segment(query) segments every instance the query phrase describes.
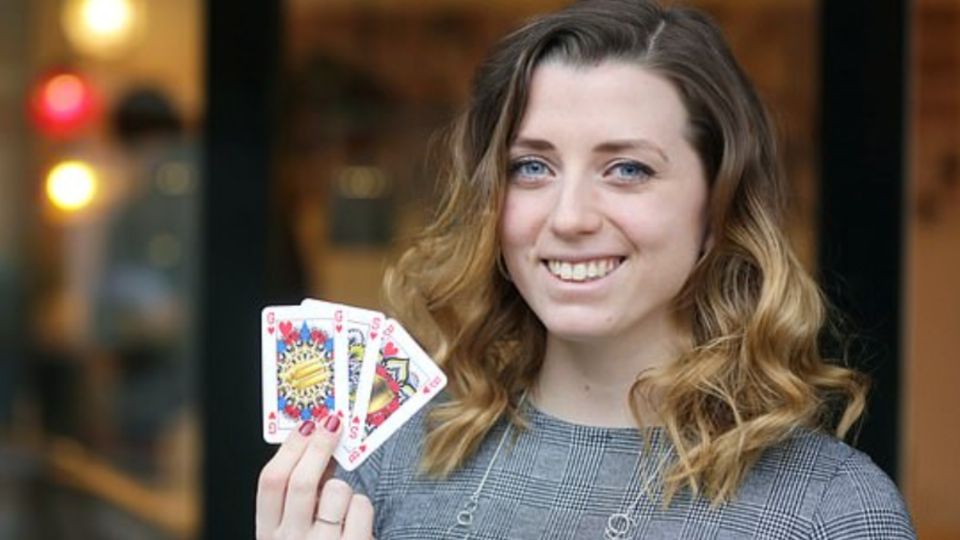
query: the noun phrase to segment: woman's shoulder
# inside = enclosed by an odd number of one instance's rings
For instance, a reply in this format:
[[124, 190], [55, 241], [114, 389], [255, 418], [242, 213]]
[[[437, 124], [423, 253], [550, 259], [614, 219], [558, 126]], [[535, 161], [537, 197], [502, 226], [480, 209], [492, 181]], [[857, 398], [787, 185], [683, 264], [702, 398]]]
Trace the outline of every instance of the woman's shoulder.
[[837, 438], [820, 430], [804, 429], [798, 430], [782, 442], [768, 449], [757, 464], [758, 468], [785, 473], [789, 476], [796, 476], [798, 481], [819, 482], [835, 487], [843, 486], [856, 490], [866, 490], [878, 496], [895, 496], [896, 500], [900, 500], [898, 489], [884, 471], [877, 466], [868, 455]]
[[898, 489], [886, 473], [875, 464], [869, 456], [828, 434], [817, 430], [800, 430], [781, 443], [767, 450], [760, 459], [743, 487], [748, 494], [766, 490], [769, 499], [782, 501], [792, 499], [808, 512], [814, 526], [814, 538], [915, 538], [909, 514]]

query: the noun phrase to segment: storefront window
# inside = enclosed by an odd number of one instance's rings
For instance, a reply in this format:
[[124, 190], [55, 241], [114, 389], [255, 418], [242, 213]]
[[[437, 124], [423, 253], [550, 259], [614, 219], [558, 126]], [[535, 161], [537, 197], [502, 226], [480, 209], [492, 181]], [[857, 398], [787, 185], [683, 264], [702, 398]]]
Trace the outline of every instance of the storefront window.
[[201, 9], [199, 1], [95, 0], [9, 0], [0, 5], [0, 149], [0, 358], [0, 538], [181, 538], [195, 535], [199, 520], [196, 337], [199, 195], [203, 180], [199, 166], [198, 129], [203, 107]]
[[920, 538], [943, 539], [960, 537], [960, 506], [950, 492], [960, 479], [960, 469], [953, 464], [960, 450], [960, 433], [943, 427], [955, 423], [955, 414], [960, 408], [960, 400], [953, 384], [960, 379], [960, 364], [955, 359], [960, 343], [960, 289], [956, 277], [960, 272], [960, 90], [960, 2], [953, 0], [922, 0], [915, 3], [911, 31], [911, 68], [908, 80], [911, 95], [907, 121], [910, 162], [905, 200], [905, 237], [909, 247], [906, 255], [905, 312], [904, 412], [902, 484]]

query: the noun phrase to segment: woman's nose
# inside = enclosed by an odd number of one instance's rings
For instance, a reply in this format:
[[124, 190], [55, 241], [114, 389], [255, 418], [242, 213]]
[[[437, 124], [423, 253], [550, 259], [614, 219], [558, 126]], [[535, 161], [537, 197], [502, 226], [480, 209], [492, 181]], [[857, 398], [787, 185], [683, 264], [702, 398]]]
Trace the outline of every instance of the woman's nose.
[[591, 182], [586, 179], [573, 179], [562, 183], [553, 208], [551, 218], [551, 228], [557, 236], [580, 236], [597, 232], [602, 225], [602, 214], [597, 204], [597, 197]]

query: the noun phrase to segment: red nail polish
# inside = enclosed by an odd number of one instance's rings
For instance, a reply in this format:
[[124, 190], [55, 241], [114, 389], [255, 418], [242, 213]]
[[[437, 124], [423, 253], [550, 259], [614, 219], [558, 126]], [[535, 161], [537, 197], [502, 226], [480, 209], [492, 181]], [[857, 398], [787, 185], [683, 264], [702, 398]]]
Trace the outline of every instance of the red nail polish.
[[304, 436], [309, 436], [314, 430], [316, 426], [312, 420], [308, 420], [303, 422], [299, 428], [299, 432]]
[[324, 423], [324, 427], [327, 431], [332, 432], [336, 432], [340, 425], [340, 419], [338, 415], [330, 415]]

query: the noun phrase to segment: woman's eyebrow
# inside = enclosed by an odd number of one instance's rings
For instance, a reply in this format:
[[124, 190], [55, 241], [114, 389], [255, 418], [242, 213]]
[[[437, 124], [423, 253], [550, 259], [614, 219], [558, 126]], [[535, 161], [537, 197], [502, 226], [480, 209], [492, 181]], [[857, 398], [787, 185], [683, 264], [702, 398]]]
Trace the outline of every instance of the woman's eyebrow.
[[669, 159], [664, 151], [657, 145], [651, 141], [644, 139], [622, 139], [603, 142], [595, 146], [593, 151], [597, 153], [617, 153], [626, 150], [631, 150], [642, 149], [652, 151], [658, 155], [664, 162], [669, 163]]
[[[593, 152], [598, 153], [617, 153], [626, 150], [633, 150], [640, 149], [652, 151], [658, 155], [664, 162], [669, 163], [670, 161], [665, 152], [656, 144], [646, 139], [618, 139], [600, 143], [593, 148]], [[555, 150], [555, 147], [549, 140], [523, 137], [518, 137], [510, 147], [539, 151], [548, 151]]]
[[526, 138], [518, 137], [511, 146], [511, 148], [517, 147], [531, 150], [542, 151], [547, 151], [555, 149], [554, 145], [549, 141], [542, 139]]

